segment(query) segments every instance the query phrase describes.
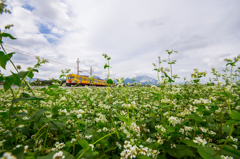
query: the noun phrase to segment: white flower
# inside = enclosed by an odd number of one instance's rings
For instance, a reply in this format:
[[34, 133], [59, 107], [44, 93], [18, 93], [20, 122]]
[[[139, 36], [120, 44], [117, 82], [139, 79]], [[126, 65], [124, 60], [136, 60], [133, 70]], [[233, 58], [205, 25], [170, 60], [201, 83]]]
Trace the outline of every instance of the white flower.
[[78, 113], [77, 118], [81, 118], [82, 116], [83, 115], [79, 114]]
[[56, 142], [55, 145], [56, 149], [61, 149], [66, 146], [64, 145], [66, 144], [62, 143]]
[[171, 144], [171, 149], [174, 148], [176, 148], [176, 144]]
[[26, 120], [30, 119], [28, 118], [30, 117], [25, 116], [21, 119]]
[[75, 138], [72, 138], [71, 143], [73, 143], [77, 141]]
[[117, 142], [116, 143], [116, 144], [120, 150], [122, 147], [122, 145]]
[[221, 158], [224, 159], [233, 159], [233, 157], [229, 156], [227, 156], [221, 155]]
[[238, 149], [238, 146], [233, 144], [232, 146], [237, 149]]
[[183, 135], [184, 133], [184, 129], [182, 128], [180, 128], [179, 133], [180, 131]]
[[90, 140], [91, 139], [93, 135], [89, 135], [88, 137], [86, 134], [85, 139], [89, 139]]
[[105, 126], [103, 129], [104, 132], [107, 132], [108, 130]]
[[24, 125], [20, 125], [17, 127], [22, 128], [24, 127]]
[[212, 135], [216, 135], [216, 132], [212, 131], [209, 131], [209, 134]]
[[171, 124], [175, 127], [175, 125], [181, 123], [181, 121], [182, 120], [178, 119], [178, 117], [176, 117], [172, 116], [168, 119]]
[[92, 148], [92, 152], [94, 148], [94, 145], [90, 144], [88, 145]]
[[26, 153], [28, 149], [28, 145], [24, 146], [24, 153]]
[[193, 142], [199, 144], [197, 145], [202, 145], [204, 148], [207, 143], [206, 139], [202, 139], [201, 137], [195, 137], [195, 140], [194, 138]]
[[18, 158], [10, 153], [12, 152], [5, 152], [1, 158], [2, 159], [16, 159]]
[[53, 159], [64, 159], [65, 157], [64, 155], [63, 157], [63, 152], [62, 151], [58, 151], [60, 152], [55, 153], [53, 157]]

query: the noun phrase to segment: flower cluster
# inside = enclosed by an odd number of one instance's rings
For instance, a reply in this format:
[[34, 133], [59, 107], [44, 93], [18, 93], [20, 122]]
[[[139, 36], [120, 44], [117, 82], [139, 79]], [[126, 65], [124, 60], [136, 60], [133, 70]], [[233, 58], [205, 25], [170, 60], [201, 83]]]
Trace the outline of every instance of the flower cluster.
[[53, 157], [53, 159], [64, 159], [65, 157], [64, 155], [63, 157], [63, 152], [62, 151], [58, 151], [60, 152], [55, 153]]
[[202, 145], [204, 148], [207, 143], [206, 139], [202, 139], [201, 137], [195, 137], [195, 140], [194, 138], [193, 142], [199, 144], [197, 145]]
[[171, 124], [172, 124], [175, 128], [176, 124], [180, 124], [181, 122], [181, 120], [177, 117], [172, 116], [168, 119]]
[[66, 146], [64, 145], [66, 144], [57, 142], [55, 144], [55, 148], [50, 149], [53, 151], [56, 151], [61, 149]]
[[141, 145], [139, 147], [136, 145], [132, 145], [130, 141], [125, 141], [124, 144], [124, 150], [120, 153], [121, 157], [121, 159], [136, 158], [137, 155], [144, 155], [149, 157], [156, 158], [157, 156], [160, 152], [156, 150], [150, 149], [147, 147], [145, 147]]

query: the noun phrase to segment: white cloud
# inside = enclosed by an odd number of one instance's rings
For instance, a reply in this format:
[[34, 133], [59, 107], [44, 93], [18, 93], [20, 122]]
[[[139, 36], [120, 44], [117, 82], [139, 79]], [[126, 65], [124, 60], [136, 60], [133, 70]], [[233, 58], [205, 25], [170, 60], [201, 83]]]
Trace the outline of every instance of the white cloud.
[[[94, 66], [96, 75], [105, 78], [108, 72], [102, 68], [106, 62], [102, 56], [104, 52], [113, 58], [110, 61], [112, 77], [133, 77], [139, 75], [147, 75], [156, 79], [157, 77], [153, 69], [152, 63], [158, 61], [157, 57], [161, 56], [163, 60], [168, 58], [165, 49], [170, 49], [178, 50], [179, 54], [172, 54], [170, 59], [177, 59], [176, 65], [173, 65], [173, 74], [178, 74], [182, 81], [184, 76], [189, 77], [194, 68], [210, 73], [211, 66], [221, 70], [225, 67], [223, 60], [225, 58], [237, 56], [239, 53], [240, 34], [239, 29], [240, 22], [239, 7], [240, 2], [236, 0], [228, 1], [220, 0], [216, 2], [207, 0], [199, 1], [184, 0], [182, 1], [172, 0], [168, 1], [158, 0], [147, 1], [143, 0], [120, 0], [116, 1], [96, 0], [68, 1], [70, 0], [7, 0], [8, 7], [13, 11], [11, 15], [5, 14], [1, 15], [0, 27], [3, 28], [5, 24], [12, 24], [16, 25], [9, 32], [18, 38], [16, 41], [4, 39], [6, 44], [37, 55], [68, 65], [72, 66], [72, 73], [77, 72], [75, 71], [77, 57], [81, 59], [80, 68], [88, 71], [90, 66]], [[54, 63], [43, 66], [42, 71], [36, 76], [43, 77], [50, 75], [54, 77], [58, 77], [60, 70], [69, 66], [60, 65]], [[25, 66], [29, 65], [35, 60], [31, 57], [23, 59], [19, 54], [15, 60]], [[22, 7], [27, 4], [34, 8], [32, 11]], [[45, 27], [47, 33], [39, 30], [41, 26]], [[165, 62], [160, 66], [169, 67]]]

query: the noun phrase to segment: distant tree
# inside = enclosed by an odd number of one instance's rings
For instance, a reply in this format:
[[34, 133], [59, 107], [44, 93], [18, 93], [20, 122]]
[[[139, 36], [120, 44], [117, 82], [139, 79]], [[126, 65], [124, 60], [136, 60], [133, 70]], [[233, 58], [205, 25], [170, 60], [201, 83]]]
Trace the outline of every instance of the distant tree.
[[36, 79], [36, 82], [38, 86], [42, 84], [41, 83], [40, 79]]

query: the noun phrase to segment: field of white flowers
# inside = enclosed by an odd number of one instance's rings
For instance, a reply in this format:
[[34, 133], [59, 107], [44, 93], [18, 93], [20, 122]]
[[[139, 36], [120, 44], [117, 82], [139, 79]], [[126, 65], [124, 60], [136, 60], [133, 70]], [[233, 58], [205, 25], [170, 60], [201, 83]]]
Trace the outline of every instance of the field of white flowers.
[[[235, 159], [239, 158], [240, 152], [238, 149], [240, 136], [240, 105], [239, 100], [240, 86], [235, 84], [227, 85], [221, 82], [215, 85], [188, 84], [182, 85], [167, 85], [163, 88], [154, 86], [148, 87], [141, 86], [129, 87], [91, 88], [73, 89], [64, 89], [54, 85], [44, 88], [32, 90], [37, 97], [30, 96], [31, 92], [26, 90], [21, 94], [21, 98], [12, 99], [11, 91], [4, 92], [4, 90], [0, 90], [0, 116], [1, 114], [0, 140], [1, 154], [4, 156], [17, 156], [17, 158], [52, 158], [107, 158], [201, 158], [221, 158], [233, 157]], [[15, 93], [18, 90], [11, 90]]]
[[[190, 159], [240, 159], [239, 142], [240, 137], [240, 67], [234, 69], [240, 58], [240, 55], [233, 59], [225, 59], [226, 64], [230, 69], [226, 68], [223, 74], [212, 68], [213, 79], [206, 84], [201, 84], [200, 79], [208, 73], [194, 70], [191, 81], [187, 81], [182, 85], [173, 84], [178, 75], [172, 75], [172, 65], [178, 61], [170, 59], [170, 55], [175, 51], [166, 50], [168, 54], [168, 60], [162, 60], [159, 56], [157, 65], [153, 64], [159, 81], [157, 86], [142, 86], [138, 84], [134, 86], [123, 86], [123, 79], [118, 79], [118, 87], [110, 87], [114, 83], [110, 78], [110, 67], [109, 62], [111, 58], [107, 54], [102, 54], [107, 61], [103, 68], [108, 69], [108, 78], [107, 83], [109, 87], [99, 87], [75, 89], [76, 88], [66, 89], [60, 86], [62, 80], [70, 70], [61, 71], [60, 81], [53, 80], [53, 85], [42, 88], [32, 88], [26, 80], [27, 77], [32, 78], [42, 64], [45, 64], [49, 60], [37, 58], [37, 63], [25, 71], [21, 70], [21, 65], [15, 65], [11, 59], [14, 53], [7, 53], [3, 46], [3, 38], [17, 39], [5, 32], [14, 25], [5, 25], [5, 30], [0, 33], [0, 67], [6, 71], [6, 64], [10, 63], [16, 70], [9, 76], [0, 73], [0, 82], [3, 82], [3, 86], [0, 90], [0, 159], [100, 159], [126, 159], [130, 158], [145, 159], [173, 159], [177, 158]], [[0, 2], [0, 13], [11, 13], [6, 7], [5, 1]], [[168, 62], [169, 67], [160, 67], [161, 62]], [[18, 87], [14, 90], [13, 84]]]

